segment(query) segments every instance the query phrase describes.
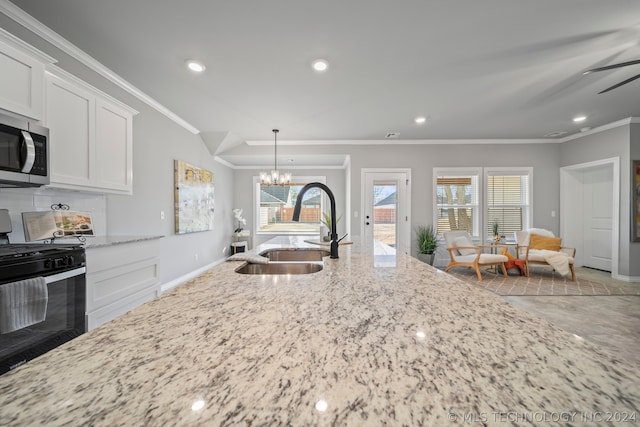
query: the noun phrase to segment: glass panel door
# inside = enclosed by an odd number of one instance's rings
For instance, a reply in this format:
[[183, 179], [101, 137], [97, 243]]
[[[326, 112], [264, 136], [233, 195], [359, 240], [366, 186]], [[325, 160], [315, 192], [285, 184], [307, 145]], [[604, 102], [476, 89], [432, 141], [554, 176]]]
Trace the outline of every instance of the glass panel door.
[[383, 264], [395, 265], [395, 253], [409, 253], [410, 249], [409, 213], [408, 190], [408, 174], [404, 172], [365, 172], [364, 177], [364, 195], [363, 220], [363, 243], [367, 250], [371, 250], [378, 260]]

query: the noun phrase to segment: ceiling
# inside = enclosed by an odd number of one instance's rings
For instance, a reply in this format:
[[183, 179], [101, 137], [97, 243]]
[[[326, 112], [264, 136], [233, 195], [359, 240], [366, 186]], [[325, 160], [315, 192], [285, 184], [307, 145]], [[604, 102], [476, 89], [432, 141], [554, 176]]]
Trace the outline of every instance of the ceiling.
[[[586, 69], [640, 58], [640, 2], [636, 0], [444, 0], [320, 0], [255, 0], [233, 1], [191, 0], [180, 2], [168, 0], [11, 0], [18, 6], [199, 130], [204, 135], [233, 135], [233, 140], [252, 144], [273, 141], [272, 128], [279, 128], [278, 141], [303, 144], [352, 141], [359, 142], [384, 140], [388, 132], [399, 132], [399, 138], [388, 142], [463, 139], [541, 139], [551, 132], [565, 132], [564, 136], [630, 117], [640, 117], [640, 79], [605, 94], [597, 92], [640, 73], [640, 64], [583, 76]], [[185, 68], [186, 59], [197, 59], [207, 66], [205, 72], [197, 75]], [[311, 70], [311, 61], [324, 57], [331, 63], [325, 74]], [[571, 122], [575, 115], [586, 115], [588, 120], [579, 124]], [[414, 124], [417, 115], [427, 117], [425, 125]]]

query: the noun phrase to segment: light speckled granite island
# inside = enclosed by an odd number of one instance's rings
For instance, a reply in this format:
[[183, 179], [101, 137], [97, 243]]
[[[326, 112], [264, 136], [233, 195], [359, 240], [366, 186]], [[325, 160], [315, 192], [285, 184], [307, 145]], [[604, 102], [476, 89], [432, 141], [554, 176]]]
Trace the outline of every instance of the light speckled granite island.
[[[395, 267], [377, 267], [376, 258], [349, 246], [340, 246], [340, 260], [325, 259], [322, 272], [292, 276], [242, 275], [234, 272], [241, 262], [226, 262], [194, 280], [0, 377], [0, 425], [92, 425], [96, 426], [167, 425], [385, 425], [392, 426], [485, 424], [492, 425], [638, 425], [640, 378], [637, 367], [627, 365], [609, 353], [512, 306], [487, 291], [466, 284], [408, 256], [398, 255]], [[301, 239], [279, 239], [256, 249], [305, 246]]]

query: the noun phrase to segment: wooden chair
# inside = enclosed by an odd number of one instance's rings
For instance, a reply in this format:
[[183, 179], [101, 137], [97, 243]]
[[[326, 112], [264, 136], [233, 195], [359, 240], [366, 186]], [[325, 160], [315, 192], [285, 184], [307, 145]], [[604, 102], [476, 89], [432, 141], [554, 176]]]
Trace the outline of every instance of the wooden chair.
[[[531, 234], [536, 234], [545, 237], [555, 237], [551, 231], [537, 228], [533, 228], [525, 231], [517, 231], [513, 233], [516, 241], [516, 253], [518, 258], [524, 261], [526, 277], [530, 277], [530, 265], [535, 265], [539, 266], [552, 267], [546, 260], [545, 256], [543, 251], [534, 248], [530, 248], [529, 243]], [[560, 246], [560, 251], [566, 254], [568, 259], [570, 272], [572, 277], [572, 281], [576, 281], [576, 276], [574, 267], [575, 255], [576, 249], [572, 247]]]
[[450, 231], [442, 233], [450, 256], [450, 261], [445, 270], [446, 272], [455, 267], [466, 267], [473, 268], [477, 274], [478, 281], [482, 281], [482, 276], [480, 271], [480, 267], [489, 266], [501, 266], [504, 277], [507, 277], [507, 270], [505, 264], [508, 260], [507, 256], [496, 253], [483, 253], [483, 249], [490, 248], [495, 252], [502, 250], [506, 251], [507, 247], [503, 245], [473, 245], [472, 239], [468, 232], [464, 231]]

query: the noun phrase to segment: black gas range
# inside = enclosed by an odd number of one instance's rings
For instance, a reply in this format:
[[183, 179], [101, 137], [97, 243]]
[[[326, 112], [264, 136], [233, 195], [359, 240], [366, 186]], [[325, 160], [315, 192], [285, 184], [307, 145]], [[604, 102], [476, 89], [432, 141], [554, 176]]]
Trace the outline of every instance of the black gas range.
[[86, 313], [85, 248], [80, 244], [59, 244], [26, 243], [22, 244], [0, 244], [0, 375], [21, 365], [86, 332]]
[[81, 244], [57, 244], [26, 243], [22, 244], [8, 244], [0, 245], [0, 284], [35, 275], [51, 275], [59, 272], [77, 269], [85, 266], [85, 250]]

